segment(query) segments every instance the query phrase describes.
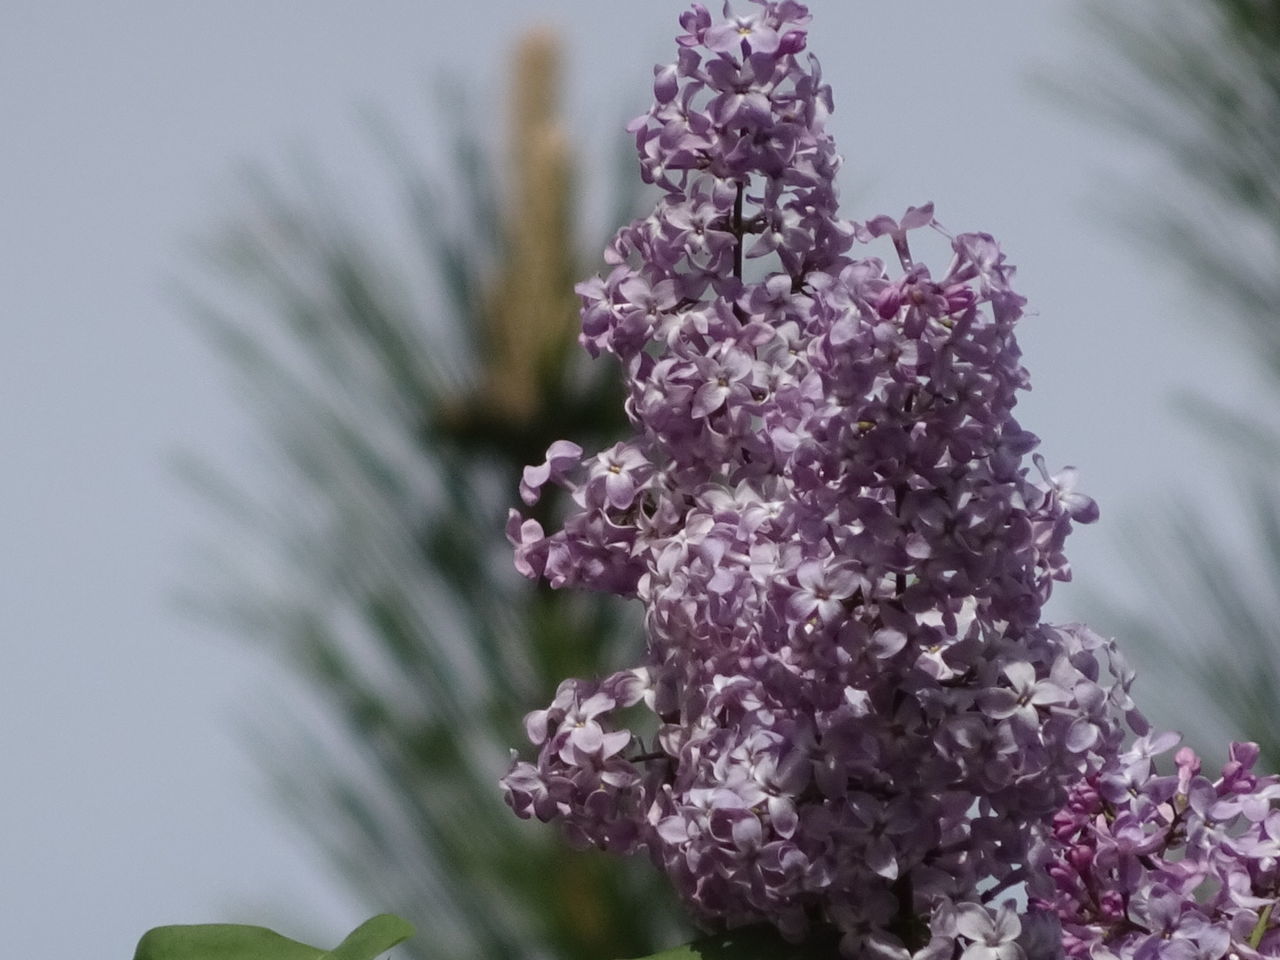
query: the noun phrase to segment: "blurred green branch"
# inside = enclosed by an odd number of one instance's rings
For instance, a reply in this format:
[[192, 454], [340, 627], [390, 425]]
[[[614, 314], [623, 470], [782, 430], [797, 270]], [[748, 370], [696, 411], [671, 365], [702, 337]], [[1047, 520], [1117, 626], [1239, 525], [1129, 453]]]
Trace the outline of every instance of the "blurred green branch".
[[1279, 422], [1270, 414], [1280, 396], [1280, 6], [1270, 0], [1178, 0], [1157, 4], [1122, 5], [1095, 1], [1087, 6], [1089, 31], [1103, 57], [1090, 82], [1072, 92], [1076, 102], [1154, 148], [1169, 164], [1173, 182], [1142, 190], [1129, 212], [1138, 229], [1177, 270], [1208, 321], [1198, 321], [1193, 336], [1235, 337], [1245, 356], [1258, 365], [1272, 397], [1244, 396], [1240, 412], [1194, 397], [1183, 400], [1183, 410], [1220, 443], [1245, 505], [1245, 540], [1223, 525], [1219, 496], [1169, 503], [1128, 537], [1127, 552], [1145, 587], [1138, 595], [1107, 599], [1108, 617], [1135, 643], [1139, 657], [1157, 682], [1146, 690], [1178, 690], [1180, 713], [1196, 712], [1201, 733], [1215, 722], [1238, 738], [1258, 740], [1269, 768], [1280, 771], [1280, 735], [1272, 719], [1280, 705], [1280, 549]]
[[[640, 640], [635, 618], [603, 597], [556, 593], [517, 578], [501, 531], [524, 464], [539, 461], [551, 440], [568, 435], [587, 445], [608, 443], [623, 427], [613, 371], [585, 364], [575, 344], [577, 306], [572, 284], [584, 272], [573, 238], [571, 147], [556, 113], [558, 56], [553, 37], [533, 32], [515, 57], [505, 192], [484, 148], [466, 131], [456, 134], [454, 166], [443, 177], [427, 177], [405, 152], [395, 151], [394, 170], [421, 261], [430, 269], [426, 285], [388, 245], [370, 241], [323, 187], [299, 195], [260, 175], [248, 183], [249, 214], [231, 223], [210, 252], [212, 292], [190, 294], [190, 306], [236, 375], [239, 390], [263, 426], [267, 446], [260, 476], [247, 480], [199, 465], [190, 471], [230, 526], [194, 593], [202, 610], [281, 655], [319, 704], [319, 724], [274, 702], [261, 711], [262, 759], [289, 810], [369, 904], [396, 911], [430, 934], [403, 948], [418, 958], [590, 958], [645, 954], [681, 935], [676, 910], [652, 868], [570, 851], [554, 832], [519, 821], [505, 808], [496, 782], [522, 729], [521, 719], [565, 676], [591, 676], [614, 668]], [[563, 507], [554, 497], [539, 506], [544, 520]]]

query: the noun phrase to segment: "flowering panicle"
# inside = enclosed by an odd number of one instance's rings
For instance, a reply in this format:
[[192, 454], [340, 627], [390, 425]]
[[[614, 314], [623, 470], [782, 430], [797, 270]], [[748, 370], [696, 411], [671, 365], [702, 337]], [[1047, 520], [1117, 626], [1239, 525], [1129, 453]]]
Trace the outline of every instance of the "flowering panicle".
[[1271, 916], [1280, 894], [1280, 812], [1272, 804], [1280, 795], [1280, 778], [1257, 776], [1252, 769], [1260, 751], [1255, 744], [1234, 743], [1218, 780], [1202, 776], [1200, 760], [1188, 747], [1177, 750], [1171, 772], [1160, 774], [1155, 759], [1177, 745], [1176, 735], [1147, 736], [1071, 789], [1068, 803], [1054, 818], [1052, 836], [1040, 850], [1041, 871], [1033, 888], [1038, 906], [1056, 913], [1062, 925], [1064, 947], [1068, 956], [1144, 960], [1209, 960], [1280, 956], [1280, 919]]
[[840, 162], [825, 126], [833, 101], [807, 45], [808, 10], [793, 0], [755, 0], [748, 13], [715, 18], [700, 4], [684, 15], [676, 63], [655, 69], [655, 105], [632, 125], [645, 180], [663, 191], [653, 214], [622, 229], [606, 253], [609, 273], [581, 284], [583, 346], [622, 362], [633, 437], [598, 455], [562, 440], [525, 473], [520, 494], [532, 506], [548, 482], [570, 489], [576, 507], [553, 532], [513, 510], [508, 529], [520, 571], [559, 587], [588, 587], [638, 599], [645, 606], [645, 662], [600, 680], [565, 680], [551, 705], [526, 720], [537, 762], [516, 762], [503, 783], [516, 813], [559, 822], [578, 843], [652, 856], [701, 918], [730, 926], [765, 918], [797, 938], [815, 918], [839, 927], [846, 951], [948, 957], [959, 947], [967, 960], [1012, 960], [1042, 932], [1046, 916], [1019, 919], [999, 898], [1027, 878], [1049, 822], [1079, 777], [1097, 774], [1121, 746], [1125, 718], [1146, 732], [1127, 694], [1132, 677], [1112, 645], [1083, 627], [1039, 623], [1052, 584], [1071, 575], [1062, 547], [1073, 523], [1096, 519], [1096, 505], [1074, 490], [1073, 471], [1050, 475], [1011, 411], [1028, 381], [1013, 332], [1025, 302], [1011, 287], [1014, 270], [988, 234], [950, 235], [951, 262], [936, 273], [912, 255], [913, 231], [940, 230], [930, 204], [858, 224], [838, 218], [834, 178]]

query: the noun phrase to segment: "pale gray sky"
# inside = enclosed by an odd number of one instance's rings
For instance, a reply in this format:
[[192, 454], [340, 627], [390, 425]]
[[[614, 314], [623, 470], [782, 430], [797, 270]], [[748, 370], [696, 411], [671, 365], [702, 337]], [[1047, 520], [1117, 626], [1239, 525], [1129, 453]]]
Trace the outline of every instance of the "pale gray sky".
[[[428, 92], [434, 76], [465, 70], [479, 102], [498, 105], [503, 60], [518, 29], [538, 19], [564, 28], [570, 55], [574, 130], [600, 148], [621, 135], [615, 121], [645, 108], [653, 59], [666, 57], [681, 2], [374, 0], [361, 6], [332, 0], [227, 0], [211, 5], [153, 0], [48, 0], [8, 7], [0, 17], [0, 317], [0, 442], [12, 466], [0, 474], [0, 637], [5, 653], [0, 671], [0, 924], [8, 957], [127, 958], [143, 929], [159, 923], [290, 917], [292, 935], [332, 939], [364, 918], [270, 804], [236, 733], [236, 723], [277, 689], [278, 677], [259, 656], [184, 619], [171, 604], [193, 544], [208, 532], [208, 513], [172, 476], [171, 455], [184, 448], [230, 462], [249, 449], [249, 428], [214, 360], [164, 290], [193, 266], [189, 241], [217, 222], [237, 196], [233, 171], [245, 160], [279, 163], [298, 149], [318, 159], [356, 206], [384, 169], [356, 117], [362, 104], [379, 107], [430, 157], [435, 147]], [[1103, 507], [1104, 524], [1077, 534], [1071, 554], [1083, 580], [1123, 580], [1114, 521], [1166, 483], [1196, 484], [1209, 449], [1168, 411], [1171, 392], [1193, 381], [1223, 397], [1246, 376], [1227, 349], [1191, 331], [1186, 290], [1106, 221], [1099, 183], [1117, 172], [1144, 178], [1159, 165], [1133, 148], [1067, 116], [1028, 85], [1033, 71], [1086, 76], [1091, 52], [1072, 27], [1073, 0], [983, 0], [981, 4], [899, 0], [816, 0], [813, 43], [837, 96], [835, 131], [847, 160], [845, 195], [858, 219], [932, 199], [948, 228], [993, 232], [1020, 268], [1020, 285], [1035, 309], [1021, 336], [1036, 388], [1021, 411], [1051, 464], [1075, 463]], [[1058, 617], [1071, 615], [1070, 595], [1056, 601]]]

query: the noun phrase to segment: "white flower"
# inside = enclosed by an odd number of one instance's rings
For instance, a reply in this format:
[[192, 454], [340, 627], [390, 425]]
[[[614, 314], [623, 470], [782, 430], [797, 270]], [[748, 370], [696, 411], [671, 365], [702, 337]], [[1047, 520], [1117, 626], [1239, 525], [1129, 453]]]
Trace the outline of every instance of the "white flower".
[[1026, 960], [1024, 952], [1016, 940], [1021, 931], [1021, 922], [1009, 904], [1000, 904], [993, 918], [990, 908], [974, 903], [957, 904], [957, 933], [973, 942], [961, 954], [961, 960]]

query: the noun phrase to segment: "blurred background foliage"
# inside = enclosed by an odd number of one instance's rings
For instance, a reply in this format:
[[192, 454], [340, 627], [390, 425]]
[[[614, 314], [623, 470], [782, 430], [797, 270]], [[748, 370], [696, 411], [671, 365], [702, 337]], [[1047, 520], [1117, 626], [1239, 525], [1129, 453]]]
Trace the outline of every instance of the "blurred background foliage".
[[[320, 185], [301, 193], [265, 176], [250, 180], [248, 213], [217, 237], [203, 290], [190, 300], [268, 436], [270, 489], [200, 466], [190, 471], [228, 523], [195, 598], [207, 614], [280, 655], [313, 695], [315, 714], [281, 717], [273, 704], [258, 727], [263, 761], [289, 810], [371, 908], [397, 910], [423, 931], [408, 949], [417, 958], [590, 958], [643, 955], [688, 933], [657, 874], [646, 864], [569, 851], [555, 831], [511, 817], [495, 785], [526, 711], [545, 703], [562, 677], [599, 674], [629, 660], [641, 642], [633, 612], [595, 596], [554, 593], [516, 578], [501, 530], [522, 469], [562, 435], [598, 449], [624, 429], [613, 370], [586, 362], [575, 347], [575, 281], [597, 269], [601, 235], [578, 245], [570, 141], [556, 113], [557, 53], [551, 36], [531, 33], [515, 57], [504, 152], [458, 128], [451, 168], [430, 173], [399, 147], [387, 154], [421, 259], [413, 275]], [[1116, 218], [1179, 265], [1208, 320], [1192, 335], [1231, 338], [1256, 367], [1263, 392], [1228, 410], [1191, 394], [1182, 401], [1189, 418], [1218, 439], [1252, 546], [1245, 557], [1216, 497], [1172, 495], [1123, 538], [1140, 590], [1101, 597], [1097, 620], [1119, 635], [1142, 669], [1139, 696], [1213, 759], [1223, 754], [1217, 733], [1260, 741], [1269, 768], [1280, 771], [1280, 517], [1280, 425], [1271, 413], [1280, 399], [1280, 10], [1274, 0], [1167, 0], [1154, 18], [1149, 8], [1090, 0], [1083, 9], [1102, 64], [1085, 83], [1068, 80], [1070, 98], [1089, 118], [1109, 120], [1165, 157], [1179, 188], [1130, 186]], [[621, 188], [610, 228], [632, 216], [637, 198]], [[548, 498], [538, 508], [544, 521], [564, 505]]]
[[[341, 208], [324, 184], [300, 191], [266, 175], [250, 177], [246, 211], [216, 236], [205, 273], [190, 288], [189, 304], [227, 363], [266, 441], [261, 481], [197, 465], [189, 472], [227, 521], [193, 598], [203, 612], [281, 656], [311, 695], [313, 713], [267, 705], [253, 733], [287, 812], [324, 851], [370, 910], [391, 910], [415, 923], [420, 934], [402, 950], [422, 960], [551, 958], [581, 960], [644, 955], [688, 937], [660, 875], [647, 864], [570, 850], [556, 830], [518, 820], [506, 808], [496, 781], [522, 737], [524, 713], [547, 703], [563, 677], [599, 675], [632, 661], [642, 644], [635, 612], [608, 597], [555, 592], [517, 577], [502, 531], [524, 464], [540, 462], [551, 441], [566, 436], [594, 449], [610, 443], [625, 429], [616, 371], [578, 350], [576, 281], [594, 271], [606, 236], [588, 237], [579, 256], [572, 141], [558, 114], [559, 55], [554, 35], [538, 30], [525, 35], [514, 56], [503, 148], [484, 143], [474, 129], [454, 129], [452, 167], [428, 173], [392, 135], [385, 138], [390, 170], [417, 247], [412, 257], [367, 237], [360, 218]], [[620, 187], [613, 224], [631, 217], [638, 197]], [[552, 496], [534, 511], [545, 523], [565, 506]], [[496, 115], [457, 109], [442, 103], [447, 116]]]
[[[1143, 586], [1136, 594], [1106, 597], [1101, 617], [1115, 630], [1140, 666], [1139, 700], [1155, 699], [1159, 720], [1185, 731], [1200, 751], [1220, 763], [1226, 746], [1209, 733], [1259, 741], [1266, 768], [1280, 772], [1280, 461], [1280, 231], [1280, 4], [1272, 0], [1168, 0], [1157, 7], [1091, 1], [1086, 18], [1105, 68], [1070, 96], [1089, 115], [1106, 119], [1159, 152], [1175, 180], [1133, 189], [1119, 215], [1165, 259], [1178, 265], [1200, 319], [1195, 329], [1168, 334], [1230, 340], [1257, 373], [1257, 392], [1244, 381], [1240, 405], [1227, 409], [1189, 391], [1180, 401], [1189, 421], [1216, 438], [1223, 458], [1218, 465], [1187, 464], [1187, 480], [1201, 484], [1196, 496], [1163, 493], [1163, 502], [1141, 523], [1130, 523], [1124, 546]], [[1223, 502], [1240, 504], [1236, 518], [1224, 517]], [[1235, 488], [1221, 489], [1222, 477], [1231, 477]]]

